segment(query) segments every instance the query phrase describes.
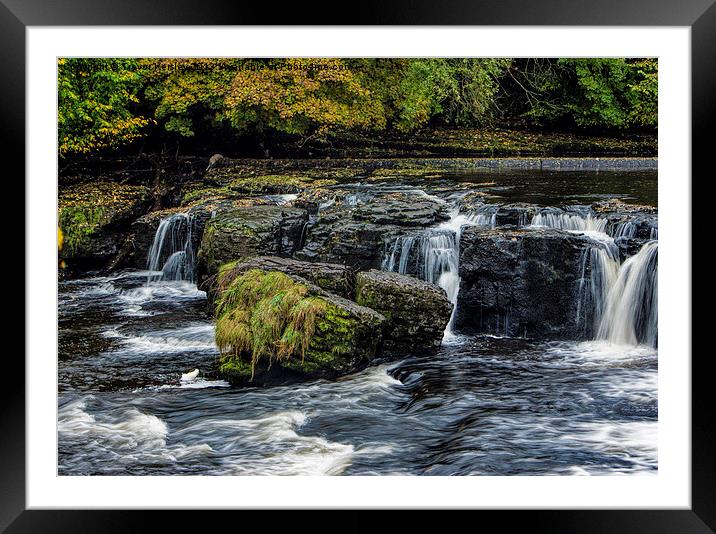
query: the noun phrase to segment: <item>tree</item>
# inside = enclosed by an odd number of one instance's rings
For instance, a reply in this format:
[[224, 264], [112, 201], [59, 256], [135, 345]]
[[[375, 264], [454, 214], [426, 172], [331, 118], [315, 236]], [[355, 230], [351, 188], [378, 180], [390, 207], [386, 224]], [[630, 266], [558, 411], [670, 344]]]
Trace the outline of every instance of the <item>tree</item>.
[[147, 100], [153, 104], [155, 117], [168, 132], [173, 132], [184, 137], [194, 136], [198, 127], [204, 124], [211, 128], [216, 128], [229, 117], [226, 102], [234, 78], [239, 70], [248, 60], [225, 58], [178, 58], [156, 59], [140, 59], [141, 70], [146, 84], [145, 95]]
[[641, 127], [656, 127], [658, 123], [658, 60], [653, 58], [633, 60], [630, 64], [631, 76], [627, 85], [628, 89], [627, 97], [630, 107], [627, 121], [630, 126]]
[[511, 61], [507, 59], [449, 58], [409, 59], [400, 84], [400, 93], [398, 108], [397, 129], [410, 130], [424, 125], [430, 120], [434, 118], [443, 123], [458, 126], [471, 126], [484, 124], [491, 119], [491, 113], [494, 109], [495, 96], [499, 88], [496, 79]]
[[513, 80], [521, 87], [528, 105], [525, 116], [547, 125], [563, 123], [583, 128], [622, 129], [633, 127], [655, 127], [657, 122], [658, 78], [658, 64], [656, 59], [597, 58], [563, 58], [556, 60], [545, 60], [522, 63], [523, 69], [512, 69], [508, 71]]
[[60, 58], [58, 62], [58, 141], [60, 157], [72, 153], [87, 153], [108, 148], [117, 148], [142, 136], [142, 131], [151, 121], [135, 112], [141, 80], [136, 60], [129, 59], [81, 58]]
[[384, 106], [362, 82], [360, 75], [352, 70], [344, 60], [327, 58], [293, 58], [247, 63], [236, 73], [226, 99], [227, 113], [233, 126], [241, 132], [251, 128], [260, 132], [270, 130], [309, 137], [322, 137], [333, 129], [383, 129], [386, 124]]

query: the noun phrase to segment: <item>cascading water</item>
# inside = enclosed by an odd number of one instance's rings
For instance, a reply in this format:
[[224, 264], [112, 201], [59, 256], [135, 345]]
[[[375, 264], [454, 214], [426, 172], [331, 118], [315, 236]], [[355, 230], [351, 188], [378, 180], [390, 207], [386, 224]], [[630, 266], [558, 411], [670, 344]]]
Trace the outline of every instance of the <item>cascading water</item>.
[[161, 274], [153, 274], [149, 275], [149, 281], [165, 280], [174, 281], [193, 281], [195, 277], [195, 257], [192, 242], [192, 234], [194, 223], [192, 215], [185, 213], [176, 213], [161, 220], [156, 232], [153, 242], [148, 254], [147, 263], [148, 270], [155, 272], [161, 271]]
[[625, 221], [627, 222], [618, 223], [612, 231], [613, 238], [635, 238], [637, 231], [637, 225], [630, 221]]
[[595, 217], [591, 214], [584, 216], [577, 214], [563, 213], [543, 212], [535, 215], [530, 223], [534, 226], [540, 226], [570, 231], [595, 232], [606, 233], [607, 223], [607, 219]]
[[[496, 207], [486, 205], [485, 209], [470, 213], [461, 213], [458, 206], [451, 211], [449, 220], [420, 234], [399, 236], [387, 250], [381, 266], [382, 270], [395, 271], [401, 274], [416, 274], [422, 279], [437, 285], [443, 289], [453, 306], [452, 314], [445, 331], [445, 336], [451, 336], [457, 308], [457, 299], [460, 285], [459, 266], [459, 245], [462, 228], [468, 225], [477, 225], [494, 227], [496, 223]], [[416, 242], [419, 247], [414, 251]]]
[[592, 336], [596, 327], [600, 323], [607, 295], [617, 278], [620, 265], [618, 251], [614, 243], [605, 240], [596, 242], [582, 253], [576, 323], [582, 327], [585, 334]]
[[597, 338], [609, 340], [614, 343], [634, 345], [643, 343], [656, 347], [657, 343], [658, 308], [658, 286], [657, 282], [658, 242], [650, 241], [643, 246], [638, 253], [626, 260], [619, 270], [617, 278], [609, 290], [597, 332]]
[[422, 278], [442, 288], [446, 293], [448, 300], [453, 304], [453, 310], [445, 331], [447, 335], [451, 334], [455, 315], [460, 280], [459, 275], [459, 250], [460, 228], [456, 229], [442, 229], [433, 235], [427, 236], [421, 241], [422, 263]]
[[652, 240], [645, 244], [639, 252], [621, 264], [614, 238], [634, 238], [638, 226], [632, 221], [624, 221], [610, 228], [608, 219], [595, 217], [590, 212], [585, 215], [558, 212], [543, 212], [532, 217], [532, 226], [553, 228], [585, 234], [593, 240], [594, 244], [585, 250], [582, 257], [576, 323], [581, 326], [586, 334], [618, 344], [636, 345], [640, 343], [657, 346], [657, 264], [658, 242], [654, 240], [658, 235], [654, 226], [651, 230]]
[[580, 294], [577, 313], [578, 324], [584, 325], [586, 331], [590, 332], [588, 323], [591, 314], [592, 334], [594, 338], [606, 340], [616, 344], [629, 345], [646, 344], [657, 347], [658, 305], [657, 280], [658, 254], [658, 241], [649, 241], [634, 255], [621, 264], [616, 250], [605, 243], [599, 243], [585, 251], [582, 262], [582, 273], [579, 290]]

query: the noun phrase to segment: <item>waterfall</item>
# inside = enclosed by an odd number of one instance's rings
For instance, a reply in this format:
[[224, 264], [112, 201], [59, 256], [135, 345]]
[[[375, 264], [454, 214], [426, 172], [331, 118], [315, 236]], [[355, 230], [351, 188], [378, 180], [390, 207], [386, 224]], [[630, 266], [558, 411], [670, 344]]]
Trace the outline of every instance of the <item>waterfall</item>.
[[637, 225], [630, 221], [626, 221], [617, 224], [614, 228], [612, 232], [613, 237], [618, 238], [622, 237], [631, 238], [635, 237], [637, 232]]
[[[582, 325], [594, 338], [607, 340], [613, 343], [635, 345], [642, 343], [657, 346], [658, 290], [657, 283], [658, 241], [649, 241], [635, 254], [620, 265], [618, 253], [613, 247], [603, 242], [597, 243], [583, 252], [577, 314], [577, 323]], [[590, 331], [589, 324], [590, 318], [592, 326]]]
[[546, 212], [535, 214], [530, 223], [534, 226], [540, 226], [570, 231], [597, 232], [606, 233], [608, 220], [604, 218], [596, 217], [590, 214], [583, 216], [578, 214]]
[[619, 270], [618, 277], [609, 290], [604, 309], [597, 332], [597, 338], [606, 339], [614, 343], [634, 345], [640, 343], [645, 343], [653, 346], [657, 346], [658, 304], [657, 265], [658, 261], [658, 242], [650, 241], [643, 246], [638, 253], [626, 260]]
[[381, 270], [394, 271], [403, 274], [408, 274], [408, 264], [414, 243], [421, 237], [416, 235], [407, 235], [405, 236], [399, 236], [395, 241], [389, 252], [385, 254], [384, 258], [381, 265]]
[[451, 335], [457, 308], [457, 299], [460, 285], [459, 268], [459, 245], [462, 228], [467, 225], [495, 226], [497, 207], [489, 206], [482, 210], [466, 214], [459, 211], [459, 207], [455, 207], [450, 214], [450, 219], [435, 228], [431, 228], [419, 234], [411, 234], [397, 237], [391, 247], [387, 246], [381, 268], [388, 271], [395, 271], [401, 274], [415, 274], [424, 280], [437, 285], [443, 289], [453, 306], [452, 313], [445, 332], [446, 337]]
[[154, 240], [148, 254], [147, 261], [147, 270], [156, 272], [161, 271], [161, 275], [151, 274], [148, 281], [165, 280], [184, 280], [193, 281], [195, 277], [195, 257], [192, 242], [192, 233], [194, 225], [193, 216], [186, 213], [177, 213], [162, 219], [155, 234]]
[[455, 315], [460, 280], [459, 273], [459, 247], [460, 229], [455, 230], [440, 230], [433, 235], [424, 237], [421, 242], [422, 262], [422, 278], [442, 288], [453, 306], [452, 313], [446, 329], [446, 335], [451, 333]]
[[582, 252], [581, 265], [581, 273], [579, 285], [576, 318], [576, 324], [582, 327], [585, 334], [592, 335], [600, 321], [606, 302], [608, 292], [617, 279], [620, 265], [618, 250], [613, 241], [599, 241]]

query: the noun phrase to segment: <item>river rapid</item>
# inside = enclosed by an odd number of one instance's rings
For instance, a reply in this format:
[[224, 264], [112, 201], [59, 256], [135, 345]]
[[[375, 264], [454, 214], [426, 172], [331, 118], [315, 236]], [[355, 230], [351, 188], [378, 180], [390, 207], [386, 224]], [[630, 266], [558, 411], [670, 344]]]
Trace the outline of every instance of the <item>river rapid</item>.
[[[605, 340], [550, 342], [508, 337], [448, 335], [437, 355], [383, 363], [342, 379], [268, 388], [232, 388], [214, 373], [217, 352], [212, 321], [207, 314], [206, 297], [192, 282], [157, 280], [157, 272], [130, 270], [59, 282], [58, 434], [59, 475], [578, 475], [655, 474], [657, 470], [657, 349], [646, 345], [618, 345]], [[578, 199], [613, 192], [603, 182], [576, 187]], [[195, 367], [201, 371], [195, 382], [183, 383], [180, 376]], [[555, 183], [544, 178], [553, 188], [545, 191], [545, 203], [553, 203]], [[655, 177], [638, 178], [647, 184], [640, 191], [656, 187]], [[511, 191], [509, 182], [498, 182], [494, 190]], [[634, 188], [634, 180], [613, 178]]]

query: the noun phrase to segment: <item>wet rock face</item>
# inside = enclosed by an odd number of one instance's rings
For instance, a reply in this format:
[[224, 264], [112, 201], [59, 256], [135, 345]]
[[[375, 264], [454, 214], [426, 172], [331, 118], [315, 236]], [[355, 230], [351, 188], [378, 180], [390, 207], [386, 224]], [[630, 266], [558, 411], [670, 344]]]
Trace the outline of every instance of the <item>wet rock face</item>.
[[358, 273], [356, 279], [356, 300], [359, 304], [374, 309], [387, 318], [384, 330], [384, 340], [383, 345], [384, 355], [393, 356], [423, 354], [432, 354], [437, 352], [452, 311], [452, 306], [443, 290], [439, 287], [413, 277], [391, 272], [373, 270]]
[[627, 238], [647, 240], [653, 237], [653, 233], [658, 227], [658, 220], [656, 216], [641, 214], [636, 215], [619, 213], [615, 214], [609, 214], [605, 217], [608, 221], [607, 232], [616, 239], [621, 238]]
[[461, 254], [460, 274], [461, 281], [455, 326], [462, 331], [550, 339], [568, 338], [577, 339], [580, 335], [576, 317], [577, 295], [582, 253], [589, 245], [589, 240], [583, 236], [557, 230], [527, 231], [514, 229], [489, 230], [473, 227], [463, 230], [460, 244]]
[[308, 218], [307, 212], [301, 209], [272, 206], [250, 206], [223, 212], [208, 220], [205, 227], [198, 253], [198, 274], [200, 284], [208, 277], [218, 272], [219, 266], [227, 262], [258, 255], [290, 256], [300, 247], [302, 234]]
[[305, 245], [296, 255], [297, 259], [345, 264], [360, 270], [366, 270], [380, 267], [384, 254], [386, 242], [391, 242], [398, 236], [406, 233], [406, 227], [421, 228], [432, 226], [448, 218], [444, 204], [428, 197], [398, 192], [369, 195], [357, 193], [338, 197], [330, 207], [321, 211], [306, 228]]
[[499, 226], [507, 225], [520, 226], [524, 226], [529, 224], [533, 216], [537, 213], [538, 209], [533, 205], [520, 203], [501, 205], [496, 212], [496, 225]]
[[375, 224], [386, 224], [402, 226], [414, 226], [423, 227], [433, 225], [448, 218], [444, 205], [428, 197], [418, 197], [404, 193], [393, 193], [375, 198], [368, 202], [358, 205], [352, 214], [354, 220], [367, 222]]
[[306, 227], [305, 246], [296, 253], [295, 257], [302, 260], [345, 264], [356, 269], [367, 269], [379, 267], [382, 260], [386, 239], [399, 235], [401, 231], [399, 227], [391, 225], [380, 225], [352, 220], [339, 212], [326, 215], [321, 215]]

